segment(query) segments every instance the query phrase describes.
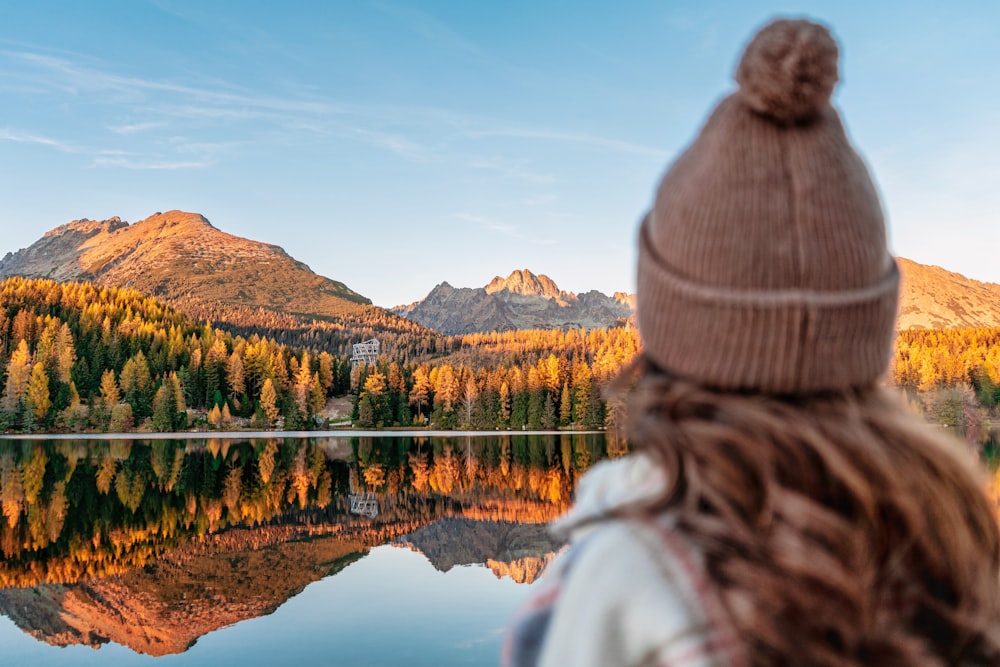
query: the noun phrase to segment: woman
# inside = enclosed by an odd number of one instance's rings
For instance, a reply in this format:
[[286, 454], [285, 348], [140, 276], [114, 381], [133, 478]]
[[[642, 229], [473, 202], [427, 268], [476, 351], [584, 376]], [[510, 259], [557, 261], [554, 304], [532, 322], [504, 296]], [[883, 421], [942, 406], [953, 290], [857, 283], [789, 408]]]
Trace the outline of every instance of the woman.
[[891, 353], [900, 274], [888, 250], [880, 203], [867, 169], [849, 143], [830, 98], [837, 79], [838, 47], [826, 27], [804, 20], [775, 20], [748, 44], [735, 74], [740, 89], [719, 104], [693, 143], [668, 170], [639, 232], [637, 319], [645, 351], [620, 381], [629, 410], [629, 434], [639, 453], [596, 466], [581, 482], [575, 507], [555, 525], [572, 545], [553, 567], [508, 633], [504, 662], [515, 665], [667, 665], [674, 667], [721, 665], [895, 666], [1000, 665], [1000, 534], [975, 461], [950, 439], [910, 416], [881, 380]]

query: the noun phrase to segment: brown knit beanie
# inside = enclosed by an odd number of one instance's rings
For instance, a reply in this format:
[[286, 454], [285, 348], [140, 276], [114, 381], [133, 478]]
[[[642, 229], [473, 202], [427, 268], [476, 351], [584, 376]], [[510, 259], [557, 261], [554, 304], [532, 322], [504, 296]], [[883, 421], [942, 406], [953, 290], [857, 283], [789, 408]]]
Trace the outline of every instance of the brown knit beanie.
[[715, 388], [780, 394], [844, 389], [874, 384], [887, 367], [894, 333], [899, 273], [887, 250], [885, 228], [878, 196], [865, 165], [850, 144], [829, 98], [837, 81], [838, 46], [826, 27], [804, 20], [774, 20], [750, 41], [735, 72], [739, 90], [721, 101], [695, 140], [663, 176], [654, 204], [640, 227], [636, 313], [645, 351], [654, 362], [677, 375]]

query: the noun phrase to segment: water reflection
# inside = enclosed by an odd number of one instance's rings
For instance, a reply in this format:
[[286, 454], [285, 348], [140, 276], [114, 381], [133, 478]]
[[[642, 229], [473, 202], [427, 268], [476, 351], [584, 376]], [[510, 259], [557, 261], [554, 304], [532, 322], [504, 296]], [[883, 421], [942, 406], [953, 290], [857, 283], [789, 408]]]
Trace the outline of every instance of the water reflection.
[[268, 615], [310, 583], [336, 574], [380, 545], [393, 544], [419, 552], [440, 572], [468, 564], [486, 565], [496, 576], [531, 583], [556, 549], [543, 526], [567, 507], [576, 477], [602, 456], [623, 454], [622, 446], [599, 435], [568, 434], [559, 436], [309, 439], [0, 442], [0, 551], [0, 612], [37, 639], [56, 645], [118, 643], [144, 654], [162, 655], [185, 652], [201, 635], [244, 619]]

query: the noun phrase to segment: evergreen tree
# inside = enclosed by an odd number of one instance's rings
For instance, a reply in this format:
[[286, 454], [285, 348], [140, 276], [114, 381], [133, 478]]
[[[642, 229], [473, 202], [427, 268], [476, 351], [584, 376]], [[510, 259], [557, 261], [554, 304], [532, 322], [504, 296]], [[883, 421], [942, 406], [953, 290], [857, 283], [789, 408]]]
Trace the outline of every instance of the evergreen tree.
[[417, 417], [422, 420], [424, 407], [429, 404], [431, 387], [428, 370], [425, 366], [420, 366], [413, 372], [413, 386], [409, 394], [408, 399], [410, 404], [415, 406], [417, 411]]
[[124, 399], [132, 408], [134, 417], [140, 420], [150, 414], [152, 386], [152, 381], [146, 357], [141, 350], [127, 360], [122, 369], [119, 380], [122, 394]]
[[497, 427], [503, 429], [510, 427], [511, 417], [511, 397], [508, 383], [505, 381], [501, 384], [499, 396], [499, 406], [497, 418]]
[[230, 356], [227, 363], [227, 383], [229, 387], [229, 395], [231, 399], [236, 399], [246, 390], [243, 359], [238, 352], [234, 351]]
[[100, 388], [100, 392], [103, 402], [109, 407], [119, 403], [121, 399], [119, 390], [115, 378], [115, 372], [111, 369], [106, 369], [101, 377]]
[[176, 399], [172, 382], [166, 381], [160, 385], [155, 394], [152, 407], [152, 425], [154, 430], [160, 432], [170, 432], [174, 430], [177, 419]]
[[4, 413], [13, 416], [18, 412], [19, 407], [27, 392], [29, 378], [32, 371], [27, 341], [22, 338], [16, 349], [12, 354], [7, 366], [7, 371], [4, 391], [0, 407]]
[[29, 378], [25, 400], [26, 406], [31, 412], [36, 423], [43, 422], [52, 404], [49, 387], [49, 379], [42, 362], [36, 362], [33, 367]]
[[568, 426], [572, 421], [572, 402], [570, 393], [568, 383], [564, 381], [561, 394], [559, 412], [559, 422], [561, 426]]
[[543, 415], [545, 408], [545, 401], [547, 397], [547, 392], [543, 389], [538, 389], [531, 392], [528, 406], [527, 417], [527, 428], [534, 430], [542, 428], [543, 420]]
[[260, 406], [267, 420], [268, 425], [273, 425], [280, 414], [277, 395], [274, 385], [270, 378], [266, 378], [261, 391], [260, 400]]
[[557, 414], [554, 402], [550, 393], [546, 391], [544, 400], [541, 424], [544, 429], [554, 429], [557, 424]]

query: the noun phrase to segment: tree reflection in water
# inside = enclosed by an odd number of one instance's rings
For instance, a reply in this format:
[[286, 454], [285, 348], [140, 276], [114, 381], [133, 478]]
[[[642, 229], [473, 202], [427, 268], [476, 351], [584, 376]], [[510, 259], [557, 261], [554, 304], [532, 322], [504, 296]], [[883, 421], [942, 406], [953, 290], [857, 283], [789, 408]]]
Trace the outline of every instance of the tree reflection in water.
[[[376, 546], [392, 542], [421, 552], [441, 571], [458, 564], [478, 563], [521, 582], [534, 580], [556, 547], [543, 526], [567, 508], [577, 476], [602, 457], [624, 453], [623, 444], [592, 433], [551, 436], [520, 435], [328, 439], [29, 441], [0, 441], [0, 610], [26, 631], [48, 642], [98, 644], [111, 640], [152, 655], [182, 652], [204, 633], [239, 620], [269, 613], [313, 580], [332, 575]], [[375, 500], [378, 513], [351, 513], [351, 496]]]

